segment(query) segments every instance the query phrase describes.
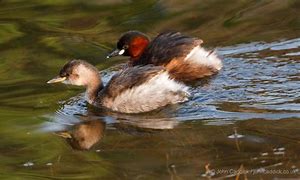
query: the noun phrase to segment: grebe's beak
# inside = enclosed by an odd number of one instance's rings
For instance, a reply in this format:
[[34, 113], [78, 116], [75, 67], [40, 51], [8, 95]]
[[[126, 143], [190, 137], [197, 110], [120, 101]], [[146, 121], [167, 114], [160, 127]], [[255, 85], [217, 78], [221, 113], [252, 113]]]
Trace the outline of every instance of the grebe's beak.
[[66, 77], [62, 77], [58, 76], [59, 77], [56, 77], [46, 82], [49, 84], [52, 83], [56, 83], [65, 81], [66, 79]]
[[108, 54], [106, 58], [107, 58], [107, 59], [115, 56], [119, 56], [124, 54], [125, 50], [123, 49], [119, 50], [121, 49], [116, 49], [114, 50], [110, 53]]
[[58, 132], [55, 134], [66, 139], [72, 139], [72, 135], [68, 132]]

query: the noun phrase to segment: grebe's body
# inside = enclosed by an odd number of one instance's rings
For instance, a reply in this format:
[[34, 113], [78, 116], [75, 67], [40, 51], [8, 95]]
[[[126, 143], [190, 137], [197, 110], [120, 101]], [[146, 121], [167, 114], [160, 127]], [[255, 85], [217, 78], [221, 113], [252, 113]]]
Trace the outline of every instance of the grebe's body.
[[193, 81], [207, 76], [211, 76], [221, 70], [222, 66], [222, 62], [213, 51], [208, 51], [201, 46], [203, 40], [183, 35], [178, 32], [168, 32], [159, 34], [157, 37], [150, 42], [149, 38], [144, 34], [137, 31], [129, 31], [121, 37], [117, 44], [117, 49], [111, 53], [108, 57], [119, 55], [130, 56], [130, 60], [129, 64], [133, 66], [152, 64], [158, 66], [164, 66], [170, 74], [170, 76], [178, 80], [186, 82], [189, 81]]
[[90, 64], [81, 60], [73, 60], [65, 65], [60, 72], [59, 76], [47, 82], [50, 83], [61, 82], [86, 87], [86, 98], [89, 103], [96, 106], [103, 106], [117, 112], [128, 113], [138, 113], [147, 112], [167, 105], [187, 101], [189, 95], [188, 88], [184, 85], [170, 78], [167, 71], [162, 67], [150, 65], [130, 67], [125, 69], [113, 76], [106, 86], [103, 85], [98, 70]]

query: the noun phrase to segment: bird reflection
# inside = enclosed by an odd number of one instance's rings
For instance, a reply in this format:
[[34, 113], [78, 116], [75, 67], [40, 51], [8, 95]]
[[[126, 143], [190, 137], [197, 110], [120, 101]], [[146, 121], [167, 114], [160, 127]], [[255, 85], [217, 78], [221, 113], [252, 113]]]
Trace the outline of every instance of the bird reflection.
[[123, 114], [83, 105], [82, 94], [81, 94], [61, 103], [61, 108], [57, 110], [54, 115], [44, 115], [49, 120], [43, 124], [40, 130], [44, 132], [53, 132], [57, 135], [65, 139], [68, 144], [74, 149], [79, 150], [88, 150], [94, 147], [101, 142], [105, 132], [106, 126], [112, 127], [116, 130], [131, 134], [135, 134], [137, 132], [142, 133], [146, 133], [164, 130], [169, 130], [175, 128], [180, 122], [177, 118], [173, 117], [166, 111], [160, 110], [149, 113], [133, 115]]
[[[141, 119], [132, 117], [131, 119], [118, 118], [106, 117], [101, 118], [96, 116], [81, 116], [79, 120], [76, 116], [70, 116], [60, 115], [59, 118], [60, 123], [46, 123], [46, 126], [44, 126], [44, 131], [54, 131], [57, 136], [63, 137], [66, 141], [73, 149], [80, 150], [88, 150], [99, 144], [102, 139], [108, 122], [110, 127], [111, 126], [115, 128], [119, 131], [126, 132], [130, 134], [134, 133], [137, 131], [147, 133], [153, 130], [160, 130], [173, 129], [178, 123], [178, 121], [171, 119]], [[71, 122], [71, 118], [73, 123], [66, 123], [66, 121]]]
[[78, 114], [68, 115], [57, 111], [54, 116], [45, 116], [51, 120], [43, 123], [39, 130], [43, 132], [50, 132], [54, 133], [59, 136], [64, 138], [71, 146], [73, 148], [79, 150], [87, 150], [91, 148], [101, 141], [103, 137], [105, 129], [106, 124], [105, 117], [94, 116], [90, 116]]
[[155, 119], [145, 118], [146, 119], [140, 118], [135, 118], [131, 117], [133, 118], [120, 118], [116, 119], [115, 127], [124, 129], [125, 128], [131, 129], [132, 128], [138, 128], [142, 130], [161, 130], [172, 129], [176, 126], [177, 126], [179, 122], [175, 119], [169, 118], [159, 118]]
[[99, 119], [95, 120], [87, 120], [83, 121], [80, 123], [73, 126], [69, 130], [61, 132], [57, 132], [58, 135], [66, 139], [73, 149], [82, 150], [88, 150], [90, 149], [98, 143], [103, 137], [105, 129], [105, 124], [106, 124], [103, 120]]

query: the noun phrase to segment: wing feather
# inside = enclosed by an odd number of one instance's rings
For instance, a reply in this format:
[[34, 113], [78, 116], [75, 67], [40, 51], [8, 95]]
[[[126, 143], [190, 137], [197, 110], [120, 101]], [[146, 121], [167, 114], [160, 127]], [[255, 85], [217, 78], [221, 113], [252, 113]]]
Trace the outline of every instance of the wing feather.
[[160, 34], [150, 43], [150, 44], [140, 58], [138, 62], [137, 60], [134, 65], [154, 64], [155, 65], [164, 65], [168, 63], [173, 59], [183, 58], [187, 56], [194, 47], [201, 45], [203, 41], [200, 39], [195, 38], [184, 35], [178, 32], [165, 32]]

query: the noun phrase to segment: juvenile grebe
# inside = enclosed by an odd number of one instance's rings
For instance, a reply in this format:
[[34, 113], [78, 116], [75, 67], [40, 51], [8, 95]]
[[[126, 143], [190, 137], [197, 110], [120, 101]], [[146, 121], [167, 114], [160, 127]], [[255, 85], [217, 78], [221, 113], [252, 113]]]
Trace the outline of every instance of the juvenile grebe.
[[153, 64], [157, 66], [164, 66], [170, 74], [170, 76], [177, 80], [185, 82], [192, 81], [208, 76], [210, 76], [221, 70], [222, 66], [222, 62], [213, 51], [208, 51], [200, 45], [204, 42], [200, 39], [186, 36], [178, 32], [166, 32], [160, 34], [150, 42], [150, 38], [141, 32], [135, 31], [129, 31], [122, 35], [117, 44], [117, 48], [106, 57], [108, 58], [119, 55], [130, 56], [130, 60], [129, 65], [135, 66], [140, 65]]
[[138, 113], [151, 111], [169, 104], [173, 104], [183, 102], [188, 100], [189, 93], [188, 92], [188, 87], [170, 78], [168, 72], [163, 67], [150, 65], [130, 67], [123, 70], [113, 76], [106, 86], [104, 86], [101, 80], [99, 72], [96, 67], [82, 60], [73, 60], [64, 65], [60, 71], [59, 76], [47, 82], [50, 83], [63, 82], [63, 83], [86, 87], [86, 98], [89, 103], [96, 106], [103, 106], [112, 110], [124, 113]]

